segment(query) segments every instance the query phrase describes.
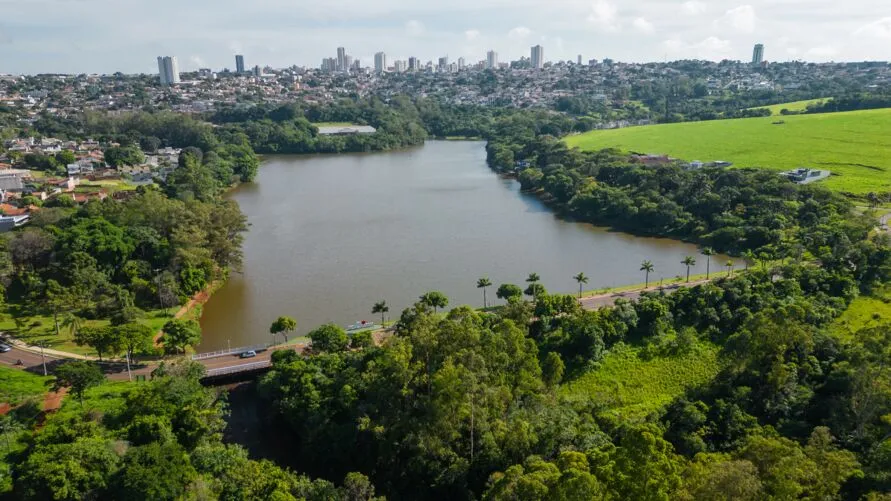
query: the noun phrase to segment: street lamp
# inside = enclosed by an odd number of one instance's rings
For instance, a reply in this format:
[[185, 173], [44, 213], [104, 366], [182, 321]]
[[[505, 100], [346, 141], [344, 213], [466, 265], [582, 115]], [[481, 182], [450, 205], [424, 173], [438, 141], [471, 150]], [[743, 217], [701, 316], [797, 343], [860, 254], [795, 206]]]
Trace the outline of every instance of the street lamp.
[[48, 375], [44, 350], [44, 341], [40, 341], [39, 344], [41, 351], [42, 363], [43, 371], [43, 375], [46, 376]]

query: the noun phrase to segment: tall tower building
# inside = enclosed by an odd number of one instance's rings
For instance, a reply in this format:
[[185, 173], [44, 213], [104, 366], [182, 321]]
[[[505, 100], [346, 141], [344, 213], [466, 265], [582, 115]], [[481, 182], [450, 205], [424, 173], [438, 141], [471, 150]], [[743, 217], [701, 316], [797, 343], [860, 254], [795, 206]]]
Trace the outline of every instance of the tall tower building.
[[412, 72], [417, 71], [420, 69], [419, 62], [417, 58], [418, 57], [409, 57], [408, 62], [408, 70]]
[[764, 45], [759, 43], [754, 46], [752, 61], [752, 64], [761, 64], [764, 59]]
[[446, 57], [440, 57], [438, 60], [438, 67], [439, 71], [447, 71], [449, 63], [449, 59], [448, 56], [444, 56]]
[[336, 71], [348, 71], [348, 65], [346, 61], [347, 54], [346, 56], [345, 48], [341, 47], [337, 47], [337, 66]]
[[582, 56], [580, 53], [577, 58], [577, 65], [581, 66], [582, 64]]
[[537, 69], [543, 68], [544, 61], [543, 48], [541, 45], [536, 45], [531, 48], [531, 60], [532, 68]]
[[374, 68], [377, 73], [384, 73], [387, 69], [387, 60], [385, 52], [377, 52], [374, 57]]
[[496, 51], [492, 50], [487, 52], [486, 69], [493, 69], [493, 70], [498, 68], [498, 55]]
[[180, 79], [177, 60], [175, 56], [168, 56], [160, 57], [160, 55], [157, 59], [159, 70], [159, 77], [161, 85], [168, 85], [180, 83]]
[[464, 70], [466, 65], [465, 60], [465, 58], [461, 57], [457, 60], [457, 67], [458, 71], [462, 71]]
[[235, 58], [236, 67], [236, 71], [239, 75], [245, 72], [244, 57], [243, 55], [236, 55]]

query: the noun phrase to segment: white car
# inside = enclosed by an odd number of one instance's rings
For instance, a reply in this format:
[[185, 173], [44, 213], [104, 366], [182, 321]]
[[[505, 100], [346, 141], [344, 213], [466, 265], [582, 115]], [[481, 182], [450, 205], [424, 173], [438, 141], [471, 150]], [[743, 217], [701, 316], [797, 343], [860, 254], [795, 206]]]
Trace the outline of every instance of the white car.
[[12, 348], [8, 345], [0, 343], [0, 353], [5, 353], [11, 351]]

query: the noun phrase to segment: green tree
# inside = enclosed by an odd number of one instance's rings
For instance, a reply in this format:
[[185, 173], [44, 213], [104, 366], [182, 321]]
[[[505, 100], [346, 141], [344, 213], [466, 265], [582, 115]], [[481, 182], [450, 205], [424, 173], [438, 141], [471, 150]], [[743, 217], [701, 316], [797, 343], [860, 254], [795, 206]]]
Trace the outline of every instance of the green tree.
[[55, 370], [55, 380], [53, 386], [54, 391], [58, 391], [62, 388], [70, 388], [70, 390], [78, 399], [83, 407], [83, 395], [86, 390], [103, 382], [105, 377], [97, 363], [89, 361], [76, 360], [64, 363]]
[[340, 327], [334, 324], [329, 323], [319, 327], [308, 333], [308, 336], [311, 340], [313, 350], [320, 352], [330, 352], [335, 353], [345, 351], [349, 344], [349, 338], [346, 332]]
[[89, 346], [95, 350], [101, 362], [104, 354], [113, 354], [118, 352], [121, 347], [121, 339], [117, 330], [108, 326], [97, 327], [87, 326], [78, 330], [74, 336], [74, 342], [81, 346]]
[[686, 266], [686, 282], [689, 283], [690, 279], [690, 271], [691, 267], [696, 265], [696, 259], [692, 256], [687, 256], [680, 262]]
[[449, 302], [448, 298], [442, 292], [436, 291], [430, 291], [420, 297], [420, 302], [426, 306], [433, 308], [435, 314], [438, 308], [446, 308]]
[[554, 389], [562, 380], [565, 370], [565, 365], [559, 354], [555, 352], [548, 352], [542, 365], [542, 378], [546, 385]]
[[389, 307], [385, 300], [384, 301], [376, 302], [373, 307], [370, 313], [375, 314], [381, 313], [381, 325], [383, 326], [385, 323], [385, 314], [389, 311]]
[[164, 325], [161, 339], [166, 353], [185, 353], [187, 347], [195, 347], [201, 340], [201, 334], [200, 325], [195, 320], [188, 320], [174, 319], [169, 321]]
[[188, 454], [175, 442], [155, 443], [129, 449], [125, 456], [120, 469], [113, 480], [110, 490], [114, 499], [123, 501], [170, 500], [180, 499], [196, 473], [190, 463]]
[[579, 273], [572, 278], [578, 283], [579, 287], [579, 291], [578, 296], [579, 300], [581, 300], [583, 285], [588, 283], [589, 279], [583, 272]]
[[728, 276], [732, 278], [733, 274], [734, 263], [732, 260], [728, 260], [725, 265], [727, 267], [728, 271]]
[[641, 263], [640, 271], [645, 271], [645, 289], [648, 288], [649, 278], [649, 274], [654, 271], [654, 266], [651, 261], [646, 260]]
[[288, 316], [280, 316], [271, 324], [269, 332], [274, 336], [278, 334], [282, 334], [286, 343], [288, 342], [287, 333], [296, 330], [297, 326], [297, 321]]
[[484, 309], [488, 307], [486, 294], [488, 287], [492, 286], [492, 283], [488, 277], [483, 277], [478, 280], [476, 285], [478, 289], [482, 289], [483, 293], [484, 301]]
[[523, 296], [523, 290], [519, 286], [512, 284], [501, 284], [496, 292], [496, 296], [501, 299], [506, 301], [512, 298], [519, 298]]
[[111, 478], [118, 468], [119, 458], [108, 441], [94, 437], [75, 438], [71, 443], [55, 443], [36, 447], [18, 469], [19, 473], [15, 486], [23, 499], [28, 499], [78, 501], [86, 499], [102, 499]]
[[120, 346], [125, 350], [128, 375], [132, 380], [131, 369], [131, 365], [134, 353], [139, 352], [143, 353], [147, 352], [152, 348], [154, 335], [153, 329], [145, 325], [134, 322], [111, 328], [116, 330]]
[[59, 164], [67, 166], [67, 165], [75, 163], [77, 159], [75, 155], [72, 151], [68, 150], [64, 150], [56, 154], [56, 159]]
[[708, 280], [710, 277], [710, 260], [711, 256], [715, 255], [715, 250], [710, 247], [704, 247], [701, 252], [703, 255], [707, 257], [707, 270], [706, 279]]

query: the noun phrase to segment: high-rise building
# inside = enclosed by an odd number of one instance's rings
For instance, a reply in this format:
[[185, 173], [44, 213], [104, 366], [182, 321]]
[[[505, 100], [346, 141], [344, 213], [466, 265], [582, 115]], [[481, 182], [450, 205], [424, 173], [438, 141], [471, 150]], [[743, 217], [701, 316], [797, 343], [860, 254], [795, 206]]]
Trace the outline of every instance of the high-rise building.
[[438, 59], [438, 63], [437, 68], [438, 66], [439, 71], [443, 71], [443, 72], [448, 70], [449, 60], [448, 56], [444, 56], [446, 57], [441, 57]]
[[333, 72], [337, 71], [337, 60], [334, 58], [323, 58], [321, 66], [321, 70], [327, 72]]
[[457, 67], [458, 71], [462, 71], [464, 70], [466, 65], [465, 60], [465, 58], [461, 57], [457, 60]]
[[235, 57], [236, 67], [236, 71], [239, 75], [245, 72], [244, 57], [243, 55], [237, 55]]
[[374, 68], [377, 73], [384, 73], [387, 69], [387, 60], [385, 52], [377, 52], [374, 57]]
[[353, 60], [352, 56], [348, 55], [344, 55], [343, 61], [342, 62], [340, 71], [346, 73], [347, 73], [351, 70], [353, 62]]
[[580, 53], [577, 58], [577, 65], [581, 66], [582, 64], [582, 56]]
[[486, 69], [498, 69], [498, 55], [496, 51], [492, 50], [487, 52]]
[[398, 60], [394, 61], [394, 71], [397, 73], [401, 73], [405, 71], [406, 67], [407, 66], [405, 61], [403, 60]]
[[157, 59], [159, 70], [159, 77], [161, 85], [170, 85], [180, 83], [180, 79], [177, 60], [175, 56], [168, 56], [160, 57], [160, 55]]
[[752, 61], [752, 64], [761, 64], [764, 59], [764, 45], [759, 43], [754, 46]]
[[416, 57], [409, 57], [408, 62], [408, 70], [414, 72], [414, 71], [418, 71], [420, 70], [420, 66], [419, 61]]
[[337, 47], [337, 64], [336, 71], [347, 71], [349, 66], [346, 62], [347, 54], [346, 56], [345, 48], [341, 47]]
[[531, 48], [531, 65], [533, 69], [539, 69], [543, 68], [544, 62], [543, 47], [540, 45], [536, 45]]

